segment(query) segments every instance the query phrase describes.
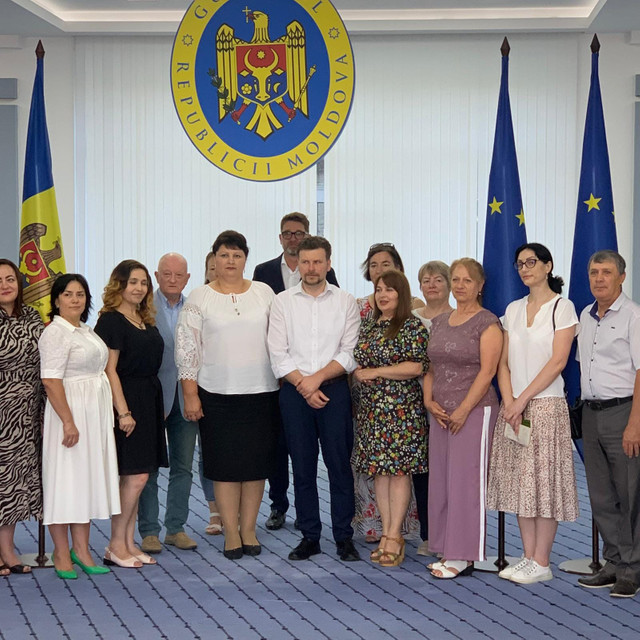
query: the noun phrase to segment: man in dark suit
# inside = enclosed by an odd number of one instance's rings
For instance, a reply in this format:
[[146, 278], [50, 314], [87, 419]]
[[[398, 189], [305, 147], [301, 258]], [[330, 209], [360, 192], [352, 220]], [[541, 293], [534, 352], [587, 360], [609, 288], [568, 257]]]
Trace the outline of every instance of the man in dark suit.
[[[298, 268], [298, 247], [300, 243], [309, 233], [309, 220], [303, 213], [293, 212], [284, 216], [281, 221], [279, 239], [284, 251], [277, 257], [256, 266], [252, 279], [268, 284], [276, 294], [297, 285], [301, 279]], [[266, 522], [266, 528], [273, 530], [281, 529], [285, 521], [285, 515], [289, 507], [287, 492], [289, 484], [288, 457], [288, 450], [283, 432], [279, 440], [277, 465], [275, 474], [269, 478], [269, 497], [271, 501], [271, 513]], [[327, 275], [327, 281], [333, 285], [339, 286], [334, 272], [332, 268]]]
[[[162, 386], [170, 465], [164, 524], [166, 528], [165, 543], [184, 550], [193, 550], [198, 544], [186, 534], [184, 528], [189, 512], [189, 500], [192, 482], [192, 466], [198, 423], [186, 420], [183, 415], [183, 397], [174, 358], [174, 337], [177, 320], [184, 303], [183, 291], [190, 277], [185, 258], [177, 253], [169, 253], [160, 258], [155, 276], [159, 286], [154, 295], [154, 303], [157, 311], [156, 325], [164, 341], [163, 359], [158, 375]], [[142, 538], [142, 550], [148, 553], [159, 553], [163, 548], [158, 536], [160, 532], [157, 473], [150, 475], [140, 497], [138, 517], [139, 532]]]

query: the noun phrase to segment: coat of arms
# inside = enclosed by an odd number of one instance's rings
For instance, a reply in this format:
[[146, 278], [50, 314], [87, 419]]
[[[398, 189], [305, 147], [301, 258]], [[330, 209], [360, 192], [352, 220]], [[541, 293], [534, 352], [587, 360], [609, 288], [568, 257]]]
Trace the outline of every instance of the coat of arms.
[[[244, 113], [251, 105], [256, 106], [245, 127], [265, 139], [283, 125], [272, 109], [274, 105], [280, 108], [288, 123], [300, 112], [308, 118], [308, 100], [306, 95], [308, 83], [315, 71], [315, 67], [306, 70], [306, 37], [304, 27], [296, 20], [287, 25], [286, 34], [273, 41], [269, 35], [269, 17], [265, 12], [245, 10], [247, 23], [250, 19], [254, 26], [254, 33], [250, 43], [235, 37], [234, 28], [224, 23], [217, 32], [216, 49], [217, 70], [210, 69], [209, 74], [218, 90], [220, 121], [228, 116], [240, 125]], [[242, 101], [241, 107], [236, 108], [239, 96]], [[290, 101], [290, 106], [286, 102], [286, 96]]]

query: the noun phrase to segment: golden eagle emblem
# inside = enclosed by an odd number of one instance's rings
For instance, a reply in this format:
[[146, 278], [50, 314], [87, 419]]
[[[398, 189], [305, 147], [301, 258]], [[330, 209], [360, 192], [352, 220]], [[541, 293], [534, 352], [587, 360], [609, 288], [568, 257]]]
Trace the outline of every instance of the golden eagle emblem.
[[[315, 66], [306, 71], [306, 33], [299, 21], [292, 21], [287, 25], [286, 34], [272, 41], [269, 35], [269, 19], [266, 13], [259, 11], [252, 11], [246, 8], [246, 22], [253, 21], [254, 33], [251, 41], [247, 42], [236, 37], [233, 27], [223, 23], [219, 28], [216, 37], [216, 58], [217, 70], [209, 69], [212, 84], [217, 88], [219, 122], [228, 117], [241, 126], [241, 118], [249, 108], [245, 130], [253, 131], [264, 140], [283, 125], [272, 109], [273, 104], [279, 106], [288, 123], [299, 113], [309, 117], [307, 87], [315, 71]], [[239, 97], [242, 101], [241, 107], [237, 108]], [[284, 102], [287, 97], [292, 105]]]

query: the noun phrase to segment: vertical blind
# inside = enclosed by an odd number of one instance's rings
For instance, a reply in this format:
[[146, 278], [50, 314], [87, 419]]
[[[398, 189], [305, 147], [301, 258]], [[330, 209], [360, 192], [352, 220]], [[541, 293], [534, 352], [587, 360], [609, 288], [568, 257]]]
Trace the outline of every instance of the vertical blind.
[[[354, 37], [356, 96], [347, 128], [325, 158], [324, 209], [325, 234], [334, 247], [333, 263], [342, 286], [357, 295], [369, 293], [371, 285], [363, 280], [359, 267], [371, 243], [392, 241], [399, 249], [415, 293], [419, 265], [430, 259], [452, 260], [465, 255], [482, 257], [488, 181], [500, 78], [500, 36], [480, 35]], [[296, 210], [306, 213], [314, 225], [317, 207], [316, 169], [279, 183], [250, 183], [228, 176], [205, 160], [186, 137], [175, 114], [169, 84], [170, 38], [77, 38], [75, 58], [76, 188], [77, 265], [99, 294], [114, 264], [129, 256], [141, 260], [153, 271], [161, 254], [177, 250], [189, 259], [193, 287], [202, 281], [205, 255], [218, 232], [229, 227], [246, 234], [251, 251], [247, 267], [249, 278], [255, 264], [278, 255], [278, 224], [282, 214]], [[578, 34], [539, 34], [511, 38], [510, 92], [528, 238], [548, 245], [554, 255], [557, 273], [568, 277], [583, 122], [577, 123], [577, 78]]]

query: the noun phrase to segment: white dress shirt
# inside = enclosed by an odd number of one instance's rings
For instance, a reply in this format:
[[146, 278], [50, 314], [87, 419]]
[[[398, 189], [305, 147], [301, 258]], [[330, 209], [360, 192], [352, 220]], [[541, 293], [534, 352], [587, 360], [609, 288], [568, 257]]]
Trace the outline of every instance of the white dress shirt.
[[640, 368], [640, 306], [621, 293], [601, 319], [597, 314], [597, 302], [585, 308], [580, 315], [581, 330], [578, 339], [578, 351], [577, 358], [580, 362], [582, 399], [591, 400], [605, 400], [632, 396], [637, 372]]
[[301, 281], [301, 277], [297, 265], [295, 270], [290, 269], [286, 262], [284, 252], [281, 259], [281, 271], [285, 290], [289, 289], [297, 285]]
[[272, 305], [269, 323], [268, 342], [273, 372], [277, 378], [283, 378], [290, 373], [297, 370], [304, 375], [314, 374], [333, 360], [337, 361], [348, 373], [357, 367], [352, 353], [358, 338], [360, 317], [356, 301], [352, 295], [327, 282], [324, 291], [317, 297], [312, 296], [304, 291], [301, 283], [277, 295]]

